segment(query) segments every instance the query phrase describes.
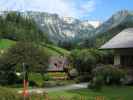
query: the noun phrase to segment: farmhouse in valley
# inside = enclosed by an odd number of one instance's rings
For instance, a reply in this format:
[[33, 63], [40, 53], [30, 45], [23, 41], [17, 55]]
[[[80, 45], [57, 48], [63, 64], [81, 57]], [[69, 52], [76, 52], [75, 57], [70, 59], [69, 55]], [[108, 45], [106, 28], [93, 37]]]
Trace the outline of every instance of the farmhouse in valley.
[[65, 69], [68, 65], [68, 62], [66, 58], [67, 57], [59, 56], [54, 56], [49, 59], [49, 64], [48, 71], [56, 72], [60, 72], [64, 71], [64, 67]]
[[106, 43], [100, 48], [103, 49], [113, 49], [115, 53], [114, 58], [114, 65], [130, 66], [133, 66], [133, 28], [129, 28], [127, 29], [126, 29], [119, 33]]
[[110, 49], [114, 50], [114, 65], [119, 65], [126, 68], [130, 69], [129, 72], [130, 70], [133, 77], [132, 71], [133, 73], [133, 28], [129, 28], [127, 29], [126, 29], [119, 33], [106, 43], [100, 48], [103, 49]]

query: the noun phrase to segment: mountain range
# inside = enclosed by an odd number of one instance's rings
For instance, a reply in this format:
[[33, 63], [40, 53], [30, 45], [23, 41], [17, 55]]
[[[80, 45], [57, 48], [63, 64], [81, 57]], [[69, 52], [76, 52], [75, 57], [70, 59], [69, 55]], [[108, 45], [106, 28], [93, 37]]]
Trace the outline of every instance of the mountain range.
[[60, 17], [56, 14], [52, 14], [41, 12], [33, 12], [29, 11], [31, 12], [24, 12], [23, 15], [26, 16], [30, 16], [28, 17], [33, 18], [41, 30], [47, 33], [49, 38], [53, 43], [58, 44], [60, 42], [65, 41], [69, 41], [80, 40], [88, 35], [89, 36], [91, 36], [93, 31], [94, 31], [95, 28], [94, 28], [92, 24], [89, 23], [89, 21], [82, 21], [78, 19], [75, 19], [71, 17]]
[[114, 36], [118, 33], [126, 28], [128, 28], [133, 27], [133, 11], [123, 10], [121, 11], [119, 11], [111, 16], [109, 19], [102, 24], [95, 30], [96, 44], [98, 44], [98, 46], [102, 45], [104, 43]]
[[[94, 37], [96, 38], [96, 44], [100, 46], [101, 45], [107, 41], [115, 35], [124, 29], [129, 27], [133, 27], [133, 11], [123, 10], [121, 10], [112, 15], [109, 19], [101, 24], [100, 21], [95, 22], [87, 20], [83, 21], [70, 17], [61, 17], [56, 14], [52, 14], [41, 12], [24, 12], [24, 15], [32, 17], [36, 22], [39, 27], [45, 32], [48, 33], [49, 39], [53, 42], [57, 44], [60, 42], [66, 41], [70, 42], [79, 43], [79, 44], [83, 42], [88, 39], [90, 39]], [[93, 26], [95, 25], [98, 24], [98, 26], [97, 27]], [[98, 41], [99, 39], [100, 41], [100, 42]], [[96, 24], [93, 24], [94, 23]]]
[[[133, 27], [133, 13], [132, 11], [122, 10], [123, 11], [119, 11], [114, 14], [106, 21], [101, 24], [101, 22], [99, 21], [92, 21], [86, 20], [84, 21], [70, 17], [61, 17], [56, 14], [52, 14], [44, 12], [32, 12], [34, 11], [21, 12], [21, 15], [24, 17], [28, 17], [33, 19], [37, 25], [40, 30], [47, 34], [50, 41], [55, 44], [58, 44], [66, 42], [78, 44], [82, 44], [86, 43], [87, 44], [91, 44], [88, 42], [93, 42], [88, 40], [93, 39], [95, 39], [96, 44], [95, 45], [99, 46], [106, 42], [107, 41], [119, 32], [124, 29], [129, 27]], [[0, 14], [5, 16], [5, 12], [1, 12]], [[87, 39], [87, 43], [86, 41]], [[7, 14], [7, 11], [6, 12]]]

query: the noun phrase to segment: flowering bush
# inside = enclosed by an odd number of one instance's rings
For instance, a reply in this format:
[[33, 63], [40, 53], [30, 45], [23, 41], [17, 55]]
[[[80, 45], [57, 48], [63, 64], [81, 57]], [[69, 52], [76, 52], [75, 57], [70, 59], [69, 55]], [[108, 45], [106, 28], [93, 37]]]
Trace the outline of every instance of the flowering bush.
[[120, 69], [111, 65], [106, 65], [108, 66], [103, 66], [95, 68], [93, 71], [93, 78], [89, 87], [94, 88], [102, 89], [100, 88], [104, 85], [109, 85], [113, 84], [117, 85], [121, 85], [126, 75], [126, 72], [122, 69]]

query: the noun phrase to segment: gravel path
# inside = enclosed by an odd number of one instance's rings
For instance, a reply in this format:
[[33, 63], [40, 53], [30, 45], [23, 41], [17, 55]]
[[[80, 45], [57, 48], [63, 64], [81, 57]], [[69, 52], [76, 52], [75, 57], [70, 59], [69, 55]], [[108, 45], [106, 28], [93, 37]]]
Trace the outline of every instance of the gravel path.
[[[78, 84], [75, 84], [64, 86], [55, 87], [51, 88], [41, 88], [31, 89], [29, 90], [30, 94], [32, 92], [38, 93], [49, 92], [53, 92], [65, 90], [71, 90], [78, 89], [82, 89], [87, 88], [88, 84], [89, 83], [82, 83]], [[22, 93], [22, 89], [21, 91], [18, 92], [21, 93]]]

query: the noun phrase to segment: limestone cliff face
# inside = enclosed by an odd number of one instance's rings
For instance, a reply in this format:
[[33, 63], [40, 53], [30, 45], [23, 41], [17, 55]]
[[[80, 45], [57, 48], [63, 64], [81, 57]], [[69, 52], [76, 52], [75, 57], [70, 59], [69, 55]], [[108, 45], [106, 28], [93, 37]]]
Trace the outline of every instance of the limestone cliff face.
[[86, 21], [80, 21], [80, 20], [69, 17], [60, 17], [56, 14], [52, 14], [41, 12], [24, 12], [23, 14], [24, 16], [28, 16], [34, 19], [38, 25], [42, 30], [48, 34], [49, 38], [52, 42], [57, 43], [60, 41], [72, 41], [76, 39], [79, 39], [85, 36], [85, 35], [88, 36], [94, 29], [94, 28], [91, 24], [90, 25], [88, 21], [84, 22]]

